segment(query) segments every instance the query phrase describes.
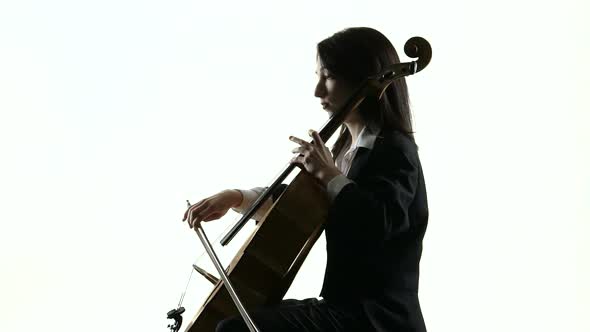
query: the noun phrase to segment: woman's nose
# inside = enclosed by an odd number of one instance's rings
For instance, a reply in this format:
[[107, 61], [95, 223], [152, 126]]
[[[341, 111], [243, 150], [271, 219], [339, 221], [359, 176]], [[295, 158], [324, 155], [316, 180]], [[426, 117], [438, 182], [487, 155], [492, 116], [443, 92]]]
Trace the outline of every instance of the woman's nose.
[[321, 81], [316, 85], [316, 87], [314, 92], [314, 96], [320, 98], [325, 96], [326, 92], [325, 86], [323, 85]]

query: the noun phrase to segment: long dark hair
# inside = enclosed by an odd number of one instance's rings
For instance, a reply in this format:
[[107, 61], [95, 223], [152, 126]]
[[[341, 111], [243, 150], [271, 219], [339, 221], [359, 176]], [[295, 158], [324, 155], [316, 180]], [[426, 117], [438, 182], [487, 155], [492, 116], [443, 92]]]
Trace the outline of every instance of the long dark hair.
[[[317, 55], [321, 65], [327, 69], [337, 78], [357, 86], [368, 76], [377, 74], [386, 66], [400, 62], [399, 56], [390, 41], [381, 33], [375, 29], [364, 27], [355, 27], [340, 31], [318, 43], [317, 48]], [[405, 79], [401, 78], [393, 82], [385, 91], [381, 99], [367, 97], [358, 110], [360, 116], [370, 129], [397, 130], [414, 140], [408, 90]], [[343, 124], [340, 134], [333, 147], [332, 152], [334, 156], [338, 155], [342, 149], [351, 146], [351, 136], [347, 128]]]

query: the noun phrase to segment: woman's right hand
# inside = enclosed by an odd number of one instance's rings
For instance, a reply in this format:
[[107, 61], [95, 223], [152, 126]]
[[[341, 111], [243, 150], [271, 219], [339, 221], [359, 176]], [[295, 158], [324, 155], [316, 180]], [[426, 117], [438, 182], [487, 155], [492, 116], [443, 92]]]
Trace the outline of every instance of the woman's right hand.
[[239, 206], [242, 201], [242, 195], [240, 191], [234, 189], [232, 190], [225, 190], [202, 200], [197, 203], [190, 206], [184, 214], [183, 221], [188, 220], [189, 227], [193, 228], [202, 221], [210, 221], [218, 219], [224, 216], [230, 208]]

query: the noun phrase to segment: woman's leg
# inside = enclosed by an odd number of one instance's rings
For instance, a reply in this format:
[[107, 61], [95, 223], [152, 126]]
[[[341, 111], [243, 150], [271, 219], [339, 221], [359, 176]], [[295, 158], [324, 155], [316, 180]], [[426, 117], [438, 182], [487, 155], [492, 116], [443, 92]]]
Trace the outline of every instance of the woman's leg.
[[[276, 331], [285, 332], [295, 331], [299, 332], [352, 331], [358, 331], [358, 319], [351, 313], [346, 313], [329, 306], [325, 301], [312, 298], [303, 300], [283, 300], [279, 305], [252, 311], [250, 316], [261, 332], [272, 332]], [[234, 316], [220, 322], [216, 328], [216, 332], [250, 332], [240, 316]]]

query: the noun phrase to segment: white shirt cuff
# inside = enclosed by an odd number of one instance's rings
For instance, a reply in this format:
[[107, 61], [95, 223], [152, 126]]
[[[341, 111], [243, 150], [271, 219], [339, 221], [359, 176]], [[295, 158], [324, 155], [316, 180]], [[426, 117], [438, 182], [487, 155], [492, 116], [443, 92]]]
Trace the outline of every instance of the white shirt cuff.
[[333, 201], [338, 194], [339, 194], [343, 187], [350, 183], [354, 183], [353, 181], [349, 179], [345, 176], [341, 174], [340, 174], [331, 179], [327, 185], [327, 192], [331, 202], [332, 201]]
[[[248, 190], [236, 189], [241, 193], [243, 198], [241, 203], [236, 207], [232, 207], [232, 210], [243, 215], [246, 211], [263, 192], [264, 192], [265, 188], [263, 187], [257, 187]], [[272, 205], [272, 196], [259, 208], [252, 218], [253, 219], [259, 221], [266, 215]]]

